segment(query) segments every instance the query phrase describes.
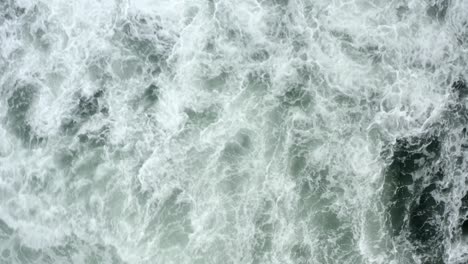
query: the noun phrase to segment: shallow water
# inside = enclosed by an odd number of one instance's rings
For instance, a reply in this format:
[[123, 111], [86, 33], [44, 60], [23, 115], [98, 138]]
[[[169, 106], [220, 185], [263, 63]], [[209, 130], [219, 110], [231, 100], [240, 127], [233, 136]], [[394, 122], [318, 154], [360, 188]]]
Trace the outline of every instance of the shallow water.
[[468, 0], [342, 0], [324, 1], [302, 0], [170, 0], [74, 0], [0, 0], [0, 263], [178, 263], [208, 264], [213, 263], [374, 263], [391, 264], [410, 263], [468, 263], [468, 141], [467, 136], [468, 108]]

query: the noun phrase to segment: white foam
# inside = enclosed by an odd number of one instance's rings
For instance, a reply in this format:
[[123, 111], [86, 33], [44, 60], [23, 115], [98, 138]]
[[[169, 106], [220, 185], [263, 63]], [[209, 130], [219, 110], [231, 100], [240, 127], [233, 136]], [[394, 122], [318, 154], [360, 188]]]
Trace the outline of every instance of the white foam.
[[[70, 2], [54, 1], [15, 1], [17, 5], [25, 8], [25, 15], [8, 20], [0, 20], [0, 116], [3, 121], [0, 128], [0, 219], [11, 227], [20, 244], [47, 252], [58, 261], [53, 249], [73, 239], [84, 253], [70, 256], [77, 263], [84, 263], [96, 243], [115, 250], [115, 255], [130, 263], [307, 263], [397, 263], [398, 253], [388, 249], [389, 238], [381, 198], [384, 163], [381, 159], [382, 148], [401, 136], [419, 133], [437, 122], [447, 104], [449, 87], [466, 69], [466, 44], [459, 41], [466, 32], [466, 3], [452, 0], [445, 22], [429, 17], [425, 1], [394, 2], [365, 0], [321, 2], [307, 1], [171, 1], [165, 0], [97, 1], [83, 0]], [[26, 114], [31, 133], [44, 139], [42, 143], [24, 142], [7, 122], [13, 114], [8, 102], [17, 81], [34, 85], [38, 92]], [[85, 98], [92, 98], [102, 89], [95, 114], [79, 114], [80, 107], [87, 108]], [[449, 264], [465, 258], [466, 246], [461, 242], [450, 249]], [[75, 118], [76, 124], [66, 132], [66, 120]], [[157, 95], [150, 94], [149, 84], [157, 85]]]

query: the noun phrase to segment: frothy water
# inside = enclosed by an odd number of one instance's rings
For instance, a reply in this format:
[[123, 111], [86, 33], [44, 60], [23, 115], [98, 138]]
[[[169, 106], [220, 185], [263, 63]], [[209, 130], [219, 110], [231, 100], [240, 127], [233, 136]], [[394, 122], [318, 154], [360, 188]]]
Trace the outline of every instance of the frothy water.
[[468, 143], [467, 134], [468, 112], [468, 2], [464, 0], [346, 0], [326, 1], [296, 0], [76, 0], [0, 0], [0, 263], [178, 263], [208, 264], [213, 263], [372, 263], [393, 264], [406, 263], [468, 263]]

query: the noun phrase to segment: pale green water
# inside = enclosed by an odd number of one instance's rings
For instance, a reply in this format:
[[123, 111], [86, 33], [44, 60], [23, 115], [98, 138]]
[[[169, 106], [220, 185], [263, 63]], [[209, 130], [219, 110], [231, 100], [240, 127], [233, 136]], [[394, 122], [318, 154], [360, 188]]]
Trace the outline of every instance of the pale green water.
[[126, 0], [76, 1], [0, 0], [0, 263], [178, 263], [303, 263], [467, 263], [468, 247], [462, 228], [467, 212], [464, 126], [467, 122], [464, 96], [452, 88], [454, 81], [467, 79], [468, 33], [468, 2], [463, 0], [441, 1], [410, 1], [356, 0], [352, 1], [260, 0], [227, 1], [223, 0]]

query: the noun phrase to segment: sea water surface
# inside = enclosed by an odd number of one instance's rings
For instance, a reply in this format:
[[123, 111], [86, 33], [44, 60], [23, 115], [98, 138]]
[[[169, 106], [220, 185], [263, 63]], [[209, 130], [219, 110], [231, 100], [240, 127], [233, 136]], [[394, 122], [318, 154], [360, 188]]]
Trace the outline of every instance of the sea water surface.
[[0, 0], [0, 264], [262, 264], [419, 264], [468, 264], [468, 193], [468, 1], [460, 0], [17, 0]]

